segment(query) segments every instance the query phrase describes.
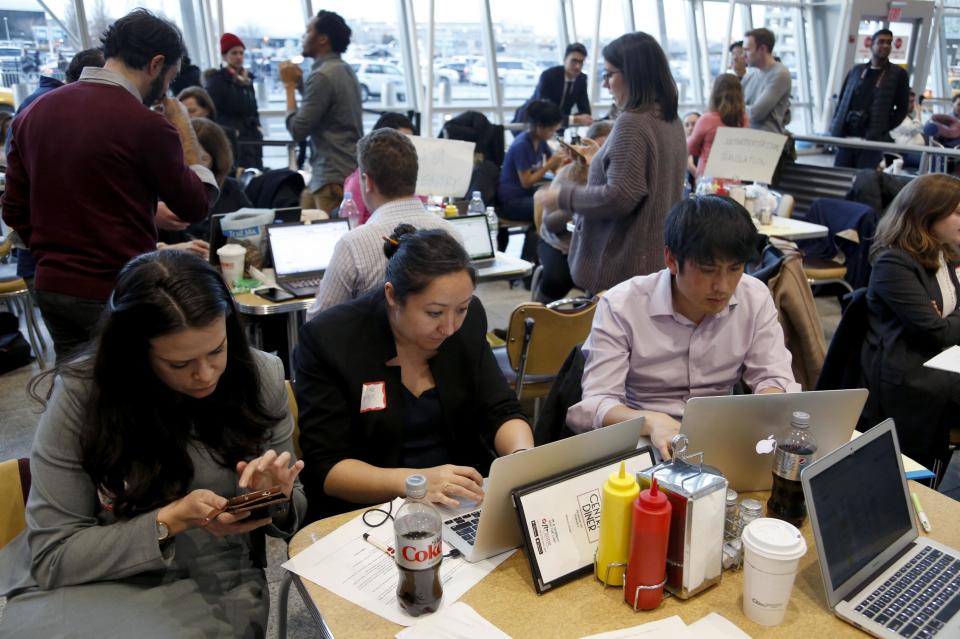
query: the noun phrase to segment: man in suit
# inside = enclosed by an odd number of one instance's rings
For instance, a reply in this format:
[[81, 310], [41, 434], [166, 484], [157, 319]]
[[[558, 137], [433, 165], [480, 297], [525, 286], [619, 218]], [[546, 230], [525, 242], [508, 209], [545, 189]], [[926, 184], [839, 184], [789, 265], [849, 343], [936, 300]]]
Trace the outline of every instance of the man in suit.
[[[558, 105], [566, 118], [567, 126], [589, 126], [592, 122], [591, 110], [587, 90], [587, 76], [582, 70], [587, 54], [586, 47], [580, 43], [573, 43], [566, 48], [563, 64], [549, 68], [541, 74], [533, 96], [516, 111], [513, 123], [524, 122], [527, 105], [536, 100], [548, 100]], [[577, 110], [576, 114], [570, 115], [575, 105]]]

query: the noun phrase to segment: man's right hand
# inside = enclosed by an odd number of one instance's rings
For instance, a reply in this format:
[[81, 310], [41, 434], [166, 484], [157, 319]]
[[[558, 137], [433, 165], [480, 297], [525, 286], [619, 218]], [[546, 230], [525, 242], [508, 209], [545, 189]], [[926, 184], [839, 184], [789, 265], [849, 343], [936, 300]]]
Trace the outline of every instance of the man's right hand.
[[189, 122], [189, 114], [182, 102], [175, 98], [167, 96], [162, 100], [163, 114], [168, 121], [175, 126], [179, 122]]
[[671, 458], [669, 447], [674, 437], [680, 432], [681, 423], [665, 413], [653, 411], [644, 411], [644, 427], [645, 435], [649, 437], [652, 443], [660, 452], [663, 459], [666, 460]]
[[427, 499], [431, 502], [453, 508], [458, 507], [460, 499], [468, 499], [480, 503], [484, 495], [482, 485], [483, 479], [479, 472], [472, 467], [447, 464], [440, 466], [424, 469], [419, 472], [427, 478]]
[[303, 74], [301, 68], [292, 62], [288, 61], [282, 61], [279, 67], [279, 74], [281, 82], [285, 85], [292, 86], [296, 86], [302, 79]]
[[593, 122], [593, 117], [589, 114], [579, 114], [571, 116], [573, 125], [578, 126], [590, 126]]

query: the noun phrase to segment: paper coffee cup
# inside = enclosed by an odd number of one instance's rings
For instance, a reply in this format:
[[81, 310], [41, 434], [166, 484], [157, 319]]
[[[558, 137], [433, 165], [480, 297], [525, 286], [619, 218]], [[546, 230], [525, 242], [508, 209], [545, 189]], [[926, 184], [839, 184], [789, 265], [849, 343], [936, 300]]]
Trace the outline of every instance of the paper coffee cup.
[[744, 576], [743, 611], [748, 618], [761, 625], [772, 626], [780, 624], [784, 618], [797, 571], [800, 558], [806, 553], [807, 545], [800, 532], [795, 526], [777, 519], [761, 518], [748, 524], [741, 536], [744, 553]]
[[217, 250], [218, 255], [224, 280], [229, 288], [233, 289], [236, 285], [236, 282], [243, 277], [246, 251], [243, 246], [236, 244], [226, 244]]

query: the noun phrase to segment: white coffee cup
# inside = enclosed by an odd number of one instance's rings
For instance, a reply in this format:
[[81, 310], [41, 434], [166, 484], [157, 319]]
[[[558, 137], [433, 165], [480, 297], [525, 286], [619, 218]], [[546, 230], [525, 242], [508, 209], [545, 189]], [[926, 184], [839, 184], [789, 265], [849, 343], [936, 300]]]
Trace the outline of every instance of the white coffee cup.
[[800, 532], [795, 526], [777, 519], [762, 518], [750, 522], [744, 530], [741, 537], [744, 551], [744, 574], [743, 611], [748, 618], [761, 625], [775, 626], [783, 621], [792, 590], [800, 559], [806, 553], [807, 545]]
[[236, 285], [237, 281], [243, 277], [246, 251], [244, 247], [238, 244], [234, 244], [228, 243], [218, 249], [217, 252], [219, 259], [224, 280], [229, 288], [233, 289]]

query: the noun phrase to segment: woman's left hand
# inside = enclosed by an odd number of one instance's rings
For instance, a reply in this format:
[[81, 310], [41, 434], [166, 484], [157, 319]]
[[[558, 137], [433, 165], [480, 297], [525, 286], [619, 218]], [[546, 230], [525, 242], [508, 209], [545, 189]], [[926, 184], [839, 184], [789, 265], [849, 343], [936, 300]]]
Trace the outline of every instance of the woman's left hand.
[[290, 466], [291, 456], [289, 452], [284, 452], [279, 455], [273, 450], [269, 450], [261, 456], [248, 462], [242, 461], [237, 464], [237, 472], [241, 475], [239, 483], [240, 488], [248, 490], [264, 490], [279, 485], [283, 493], [288, 497], [292, 497], [294, 481], [305, 465], [302, 459]]

